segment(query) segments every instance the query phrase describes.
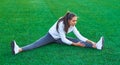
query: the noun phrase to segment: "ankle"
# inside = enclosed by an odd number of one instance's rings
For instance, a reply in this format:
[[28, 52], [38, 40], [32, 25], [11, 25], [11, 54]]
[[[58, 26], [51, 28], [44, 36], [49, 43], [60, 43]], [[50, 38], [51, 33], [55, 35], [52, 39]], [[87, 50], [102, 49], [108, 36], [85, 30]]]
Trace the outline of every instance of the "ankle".
[[22, 48], [21, 49], [20, 47], [19, 52], [22, 52]]
[[97, 48], [95, 44], [93, 44], [92, 48], [93, 46], [93, 48]]

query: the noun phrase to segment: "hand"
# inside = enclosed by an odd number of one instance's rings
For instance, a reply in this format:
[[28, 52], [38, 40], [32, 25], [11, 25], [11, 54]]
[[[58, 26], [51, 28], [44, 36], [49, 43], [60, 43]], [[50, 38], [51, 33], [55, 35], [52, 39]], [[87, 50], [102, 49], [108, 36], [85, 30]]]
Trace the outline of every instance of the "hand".
[[85, 45], [83, 43], [79, 42], [75, 43], [72, 43], [72, 45], [77, 46], [84, 47]]

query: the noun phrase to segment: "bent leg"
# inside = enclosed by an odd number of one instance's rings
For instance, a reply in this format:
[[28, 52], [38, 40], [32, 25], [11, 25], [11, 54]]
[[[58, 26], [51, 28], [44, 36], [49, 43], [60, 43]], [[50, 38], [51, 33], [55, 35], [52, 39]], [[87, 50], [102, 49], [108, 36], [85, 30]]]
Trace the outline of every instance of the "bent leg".
[[45, 45], [54, 41], [54, 39], [48, 32], [47, 34], [35, 42], [26, 46], [22, 47], [22, 51], [25, 51], [33, 49], [41, 46]]

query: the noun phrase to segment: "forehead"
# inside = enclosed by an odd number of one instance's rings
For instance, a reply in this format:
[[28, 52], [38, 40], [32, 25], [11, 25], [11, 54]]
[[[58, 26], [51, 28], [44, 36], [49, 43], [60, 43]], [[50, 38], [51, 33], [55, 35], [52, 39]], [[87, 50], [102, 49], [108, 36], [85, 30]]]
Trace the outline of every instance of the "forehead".
[[76, 16], [71, 19], [73, 20], [77, 20], [77, 17]]

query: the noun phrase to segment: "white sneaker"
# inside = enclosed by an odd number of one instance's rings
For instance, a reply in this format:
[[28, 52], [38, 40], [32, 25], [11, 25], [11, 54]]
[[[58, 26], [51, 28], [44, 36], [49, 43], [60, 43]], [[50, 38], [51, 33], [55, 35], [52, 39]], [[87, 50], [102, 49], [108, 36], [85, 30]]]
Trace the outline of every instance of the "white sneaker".
[[96, 46], [98, 50], [101, 50], [103, 47], [104, 39], [103, 35], [97, 43]]
[[15, 54], [19, 53], [19, 49], [21, 48], [17, 45], [15, 40], [11, 42], [12, 53]]

